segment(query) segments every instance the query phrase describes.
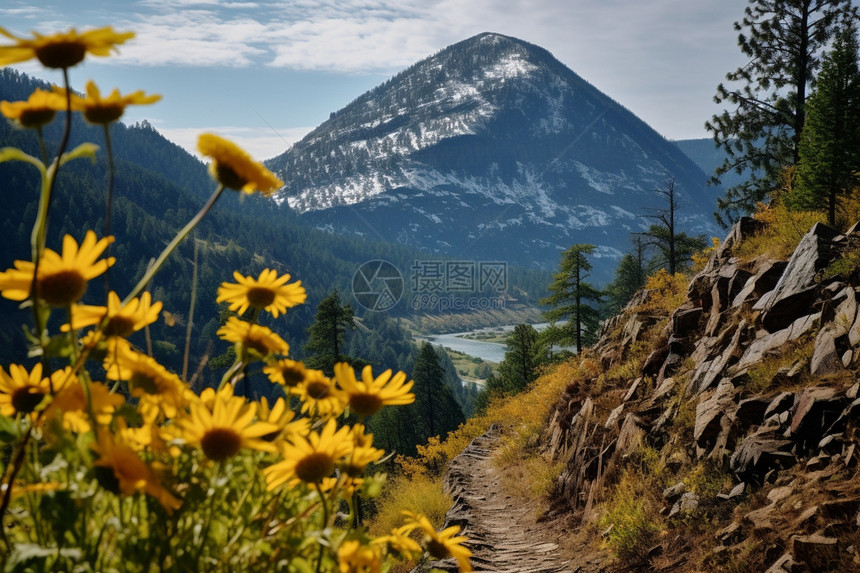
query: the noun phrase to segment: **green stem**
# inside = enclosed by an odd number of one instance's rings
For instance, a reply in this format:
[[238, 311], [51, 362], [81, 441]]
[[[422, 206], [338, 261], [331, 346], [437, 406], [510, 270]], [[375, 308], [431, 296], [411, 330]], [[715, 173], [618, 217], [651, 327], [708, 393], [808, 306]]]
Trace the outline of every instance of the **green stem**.
[[0, 504], [0, 538], [6, 547], [9, 548], [9, 542], [6, 536], [5, 524], [3, 526], [3, 520], [10, 503], [16, 477], [23, 465], [27, 444], [31, 436], [34, 425], [31, 423], [21, 440], [10, 464], [11, 468], [2, 501]]
[[48, 161], [47, 155], [47, 151], [44, 138], [42, 125], [37, 128], [38, 140], [41, 152], [41, 158], [44, 164], [47, 165]]
[[[110, 125], [106, 123], [104, 126], [104, 130], [109, 169], [108, 174], [108, 184], [103, 237], [109, 237], [111, 232], [111, 219], [114, 188], [114, 178], [115, 168], [110, 135]], [[110, 267], [104, 272], [105, 300], [107, 300], [110, 289], [110, 283], [109, 279]], [[110, 250], [109, 244], [105, 252], [105, 258], [108, 258]]]
[[[217, 492], [217, 479], [223, 467], [224, 461], [216, 462], [215, 468], [210, 476], [210, 482], [207, 491], [209, 497], [205, 521], [201, 531], [200, 537], [198, 541], [199, 545], [199, 549], [196, 556], [196, 560], [198, 564], [206, 547], [206, 542], [214, 515], [215, 505], [215, 500]], [[197, 569], [202, 571], [204, 569]]]
[[[223, 376], [218, 388], [219, 391], [228, 384], [235, 386], [241, 378], [240, 376], [235, 376], [240, 371], [244, 369], [245, 364], [240, 353], [234, 363], [227, 372]], [[234, 376], [236, 380], [233, 380]]]
[[187, 383], [187, 379], [191, 339], [198, 281], [198, 265], [199, 241], [195, 239], [194, 248], [192, 286], [190, 296], [190, 305], [186, 328], [185, 346], [183, 358], [182, 373], [182, 380]]
[[122, 302], [123, 306], [127, 304], [130, 300], [140, 295], [155, 274], [160, 268], [168, 257], [180, 243], [210, 210], [225, 189], [226, 188], [221, 183], [207, 202], [201, 209], [172, 240], [146, 272], [142, 278]]
[[[43, 332], [45, 327], [37, 290], [38, 284], [37, 279], [41, 256], [44, 249], [47, 234], [48, 220], [55, 184], [59, 171], [61, 159], [68, 145], [70, 136], [72, 119], [71, 104], [71, 94], [69, 82], [68, 68], [63, 68], [64, 87], [66, 88], [66, 117], [60, 146], [52, 169], [47, 170], [47, 176], [43, 176], [38, 210], [31, 236], [31, 252], [34, 266], [33, 277], [30, 290], [34, 319], [35, 334], [41, 345], [43, 341]], [[49, 373], [49, 362], [47, 356], [43, 349], [42, 356], [42, 361], [45, 371]], [[47, 156], [43, 145], [43, 153]]]
[[[319, 495], [323, 513], [323, 520], [321, 534], [327, 528], [329, 519], [329, 513], [326, 499], [319, 484], [315, 483], [314, 486]], [[316, 569], [316, 573], [320, 573], [324, 552], [324, 546], [321, 542], [320, 544]]]

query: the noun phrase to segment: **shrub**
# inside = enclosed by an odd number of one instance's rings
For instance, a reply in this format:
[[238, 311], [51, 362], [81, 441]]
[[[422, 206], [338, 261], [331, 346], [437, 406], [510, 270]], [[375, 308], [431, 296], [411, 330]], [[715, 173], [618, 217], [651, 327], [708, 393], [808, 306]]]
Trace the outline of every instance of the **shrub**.
[[644, 289], [648, 292], [647, 301], [635, 309], [637, 312], [650, 311], [661, 311], [670, 312], [682, 304], [686, 298], [688, 283], [688, 277], [681, 273], [670, 275], [665, 269], [661, 269], [656, 273], [648, 277]]
[[623, 474], [620, 481], [611, 491], [611, 495], [604, 505], [604, 512], [600, 519], [600, 526], [607, 529], [607, 544], [620, 561], [628, 565], [637, 566], [644, 564], [648, 561], [648, 551], [654, 544], [661, 529], [660, 517], [657, 511], [658, 503], [655, 497], [656, 489], [652, 487], [647, 478], [640, 477], [636, 472], [626, 469]]

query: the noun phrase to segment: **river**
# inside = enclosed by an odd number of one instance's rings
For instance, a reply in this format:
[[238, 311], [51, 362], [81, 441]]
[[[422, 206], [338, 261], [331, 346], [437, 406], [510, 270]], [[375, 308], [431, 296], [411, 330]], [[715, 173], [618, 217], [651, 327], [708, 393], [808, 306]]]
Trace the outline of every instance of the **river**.
[[481, 331], [473, 331], [469, 332], [454, 333], [435, 335], [429, 335], [418, 340], [426, 340], [434, 345], [439, 345], [472, 356], [491, 362], [498, 363], [503, 360], [506, 349], [506, 345], [499, 343], [489, 342], [464, 338], [461, 336]]
[[[512, 331], [516, 325], [509, 325], [501, 327], [489, 327], [466, 332], [431, 335], [418, 338], [419, 342], [425, 340], [435, 345], [440, 345], [462, 353], [496, 363], [500, 363], [504, 358], [506, 348], [505, 344], [465, 338], [464, 335], [471, 335], [501, 330], [506, 331]], [[549, 323], [541, 323], [532, 325], [539, 331], [544, 329]]]

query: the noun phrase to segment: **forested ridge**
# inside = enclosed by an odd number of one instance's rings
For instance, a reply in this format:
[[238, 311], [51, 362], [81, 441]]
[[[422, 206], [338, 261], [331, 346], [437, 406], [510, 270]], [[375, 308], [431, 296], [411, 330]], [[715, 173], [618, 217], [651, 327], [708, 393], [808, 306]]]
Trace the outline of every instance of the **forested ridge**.
[[[255, 276], [266, 267], [299, 279], [308, 291], [308, 302], [270, 323], [290, 344], [290, 356], [303, 359], [308, 327], [312, 324], [316, 305], [336, 288], [352, 302], [351, 281], [358, 267], [366, 261], [382, 259], [400, 268], [409, 291], [408, 271], [417, 259], [440, 258], [394, 244], [322, 231], [299, 223], [288, 207], [261, 196], [229, 193], [218, 204], [171, 257], [150, 286], [154, 299], [164, 302], [165, 318], [150, 327], [154, 355], [178, 372], [185, 344], [185, 332], [194, 276], [194, 251], [197, 244], [197, 290], [190, 350], [190, 372], [198, 371], [196, 385], [201, 389], [221, 376], [209, 368], [209, 361], [227, 351], [228, 345], [215, 336], [227, 313], [214, 302], [219, 283], [231, 280], [233, 271]], [[116, 172], [111, 233], [116, 238], [110, 253], [122, 261], [138, 261], [133, 274], [110, 273], [110, 288], [121, 294], [128, 292], [176, 231], [197, 212], [214, 186], [203, 163], [159, 134], [147, 121], [130, 126], [118, 123], [111, 127], [111, 140], [115, 154]], [[48, 245], [58, 245], [65, 233], [80, 239], [84, 229], [91, 228], [101, 234], [104, 227], [108, 163], [104, 152], [99, 151], [96, 162], [77, 161], [66, 164], [58, 180], [48, 230]], [[33, 167], [21, 162], [0, 163], [0, 190], [5, 202], [0, 218], [7, 238], [0, 245], [0, 255], [7, 264], [29, 257], [29, 236], [37, 205], [38, 189]], [[417, 349], [409, 339], [411, 333], [393, 323], [393, 316], [414, 312], [403, 302], [386, 313], [357, 313], [358, 320], [367, 323], [348, 337], [349, 354], [367, 360], [375, 369], [394, 368], [410, 372]], [[1, 300], [0, 335], [2, 359], [7, 362], [27, 351], [19, 332], [30, 315], [11, 301]], [[46, 83], [10, 69], [0, 70], [0, 100], [24, 100], [35, 87], [50, 88]], [[510, 269], [509, 285], [523, 303], [541, 296], [542, 273]], [[41, 155], [33, 132], [16, 129], [5, 121], [0, 124], [0, 146], [15, 146], [36, 157]], [[105, 149], [102, 126], [92, 127], [76, 116], [73, 120], [71, 146], [90, 140]], [[61, 137], [61, 113], [59, 118], [44, 129], [49, 155]], [[100, 281], [91, 285], [84, 301], [95, 303], [105, 295]], [[146, 347], [143, 335], [139, 332], [134, 344]]]

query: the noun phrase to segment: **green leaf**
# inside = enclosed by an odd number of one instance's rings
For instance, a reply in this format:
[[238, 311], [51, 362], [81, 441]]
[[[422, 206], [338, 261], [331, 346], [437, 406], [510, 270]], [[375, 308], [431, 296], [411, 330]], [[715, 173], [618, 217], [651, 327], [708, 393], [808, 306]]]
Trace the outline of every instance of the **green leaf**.
[[30, 155], [15, 147], [5, 147], [0, 150], [0, 163], [8, 161], [21, 161], [29, 163], [38, 168], [42, 173], [44, 175], [46, 168], [42, 161]]
[[6, 416], [0, 415], [0, 442], [10, 443], [18, 439], [21, 433], [17, 424], [10, 418]]
[[18, 572], [43, 571], [48, 569], [49, 559], [54, 558], [58, 556], [66, 558], [73, 561], [80, 561], [83, 556], [82, 551], [78, 548], [68, 548], [44, 547], [36, 544], [24, 543], [19, 543], [15, 547], [10, 556], [5, 568], [5, 572]]
[[75, 525], [77, 516], [79, 512], [76, 501], [72, 499], [70, 492], [62, 491], [51, 492], [41, 496], [39, 504], [39, 510], [42, 517], [49, 520], [56, 540], [60, 541], [63, 539], [65, 532], [70, 530]]
[[60, 166], [71, 160], [83, 157], [89, 157], [94, 164], [96, 160], [96, 153], [100, 147], [90, 142], [86, 142], [79, 145], [71, 151], [64, 153], [60, 160]]

